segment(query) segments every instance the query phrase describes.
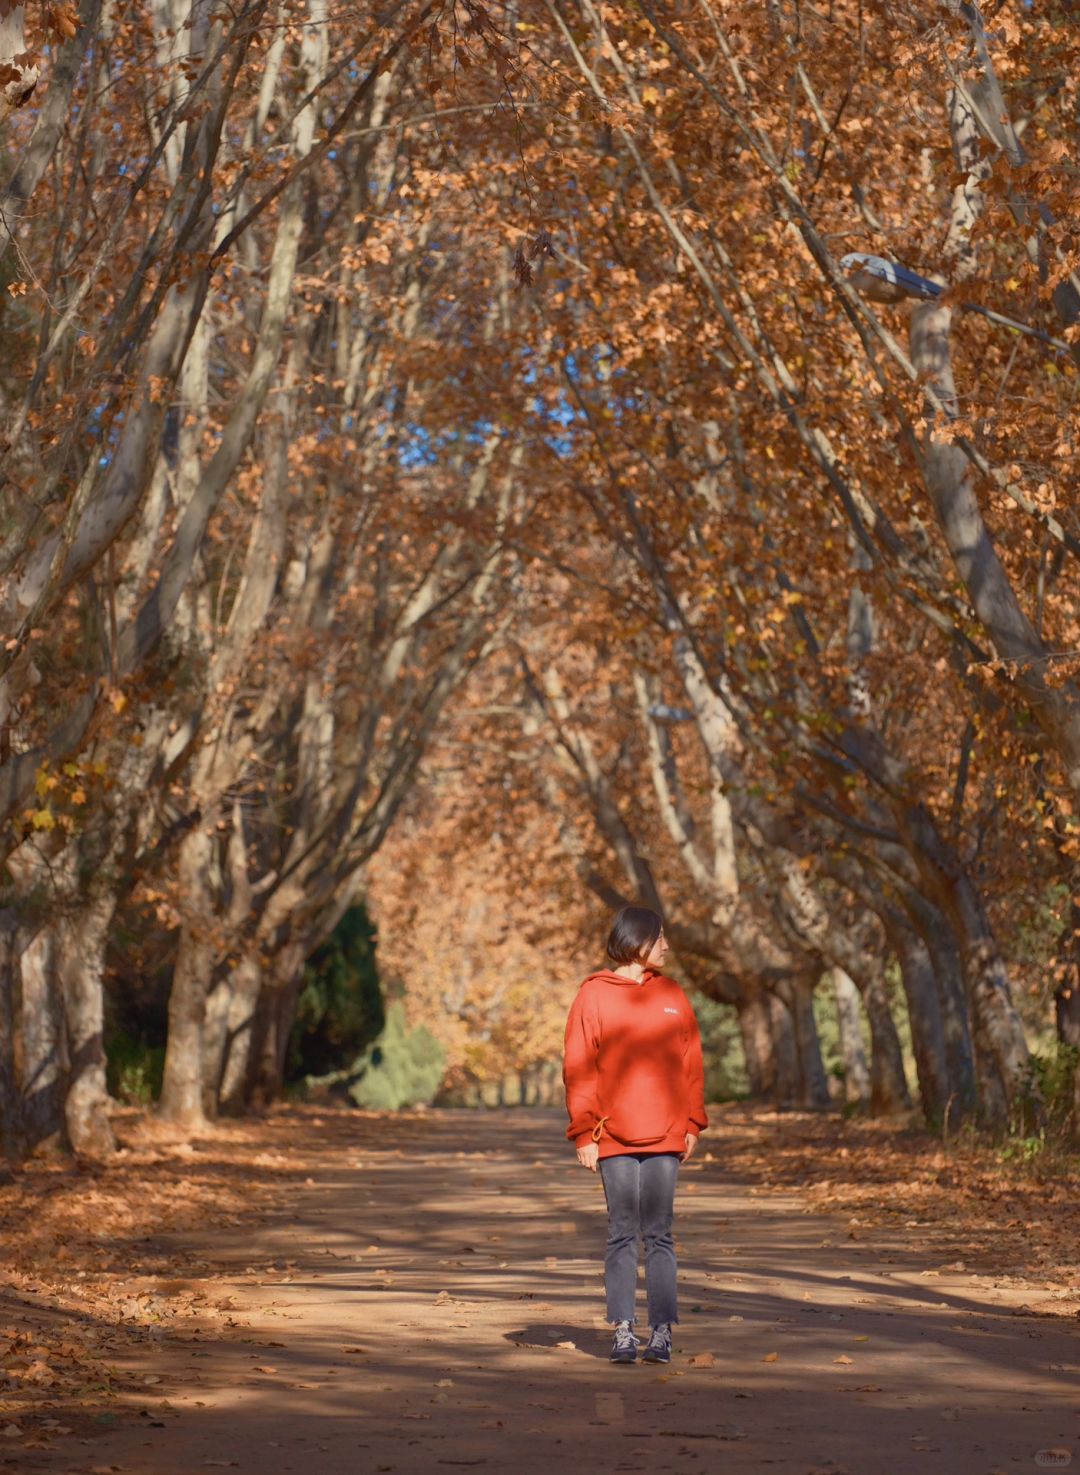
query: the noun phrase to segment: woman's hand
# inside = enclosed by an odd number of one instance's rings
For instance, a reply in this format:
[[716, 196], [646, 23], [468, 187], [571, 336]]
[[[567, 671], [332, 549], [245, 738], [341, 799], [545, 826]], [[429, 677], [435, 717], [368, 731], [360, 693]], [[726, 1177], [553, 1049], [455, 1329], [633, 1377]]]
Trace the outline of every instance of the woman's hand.
[[598, 1172], [599, 1146], [596, 1142], [590, 1142], [577, 1148], [577, 1160], [581, 1166], [593, 1172]]
[[685, 1135], [686, 1148], [684, 1153], [680, 1155], [680, 1161], [685, 1163], [691, 1158], [695, 1150], [699, 1139], [697, 1135], [688, 1131]]

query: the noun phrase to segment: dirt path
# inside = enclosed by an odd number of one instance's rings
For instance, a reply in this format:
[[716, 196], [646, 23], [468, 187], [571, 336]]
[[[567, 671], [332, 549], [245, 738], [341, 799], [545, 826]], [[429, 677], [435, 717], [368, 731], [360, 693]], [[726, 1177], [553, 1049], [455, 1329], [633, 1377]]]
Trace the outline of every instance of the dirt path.
[[819, 1475], [986, 1475], [1080, 1464], [1080, 1323], [1020, 1312], [1023, 1292], [985, 1275], [929, 1262], [914, 1233], [853, 1229], [847, 1220], [807, 1213], [797, 1192], [760, 1194], [724, 1171], [722, 1127], [708, 1142], [710, 1157], [683, 1170], [678, 1203], [682, 1312], [671, 1369], [610, 1366], [600, 1293], [604, 1214], [600, 1181], [572, 1167], [557, 1111], [433, 1114], [426, 1117], [338, 1126], [306, 1184], [285, 1189], [276, 1216], [256, 1227], [172, 1238], [163, 1245], [177, 1269], [232, 1307], [231, 1325], [197, 1336], [152, 1338], [123, 1372], [144, 1391], [114, 1426], [60, 1437], [51, 1449], [0, 1450], [0, 1470], [189, 1475], [220, 1467], [277, 1475], [435, 1472], [468, 1467], [525, 1475], [565, 1466], [576, 1471], [760, 1472], [767, 1468]]

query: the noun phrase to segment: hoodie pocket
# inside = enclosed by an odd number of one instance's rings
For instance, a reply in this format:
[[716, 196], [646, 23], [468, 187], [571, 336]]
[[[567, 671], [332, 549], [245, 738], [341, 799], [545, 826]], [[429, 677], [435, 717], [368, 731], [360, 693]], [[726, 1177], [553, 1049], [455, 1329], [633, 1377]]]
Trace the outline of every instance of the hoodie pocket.
[[671, 1124], [658, 1130], [655, 1122], [647, 1122], [626, 1113], [617, 1113], [606, 1118], [603, 1123], [603, 1135], [607, 1135], [621, 1145], [629, 1147], [643, 1147], [655, 1144], [670, 1136], [676, 1124]]

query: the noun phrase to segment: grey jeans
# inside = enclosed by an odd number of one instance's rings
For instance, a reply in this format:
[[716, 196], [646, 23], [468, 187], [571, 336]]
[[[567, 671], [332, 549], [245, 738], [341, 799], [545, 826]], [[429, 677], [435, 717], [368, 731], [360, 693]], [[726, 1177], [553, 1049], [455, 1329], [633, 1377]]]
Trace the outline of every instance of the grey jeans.
[[650, 1327], [677, 1322], [677, 1267], [672, 1231], [674, 1196], [680, 1159], [676, 1153], [631, 1153], [603, 1158], [599, 1163], [608, 1211], [608, 1234], [605, 1261], [605, 1282], [608, 1319], [612, 1322], [634, 1321], [639, 1235], [644, 1241], [648, 1319]]

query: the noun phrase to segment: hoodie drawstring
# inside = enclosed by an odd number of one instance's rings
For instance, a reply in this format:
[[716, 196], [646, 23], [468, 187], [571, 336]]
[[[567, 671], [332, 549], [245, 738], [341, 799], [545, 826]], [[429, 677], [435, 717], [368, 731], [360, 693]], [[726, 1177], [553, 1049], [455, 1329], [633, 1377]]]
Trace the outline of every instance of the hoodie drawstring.
[[592, 1137], [592, 1141], [599, 1143], [602, 1133], [604, 1124], [609, 1117], [605, 1116], [600, 1118], [593, 1130]]

